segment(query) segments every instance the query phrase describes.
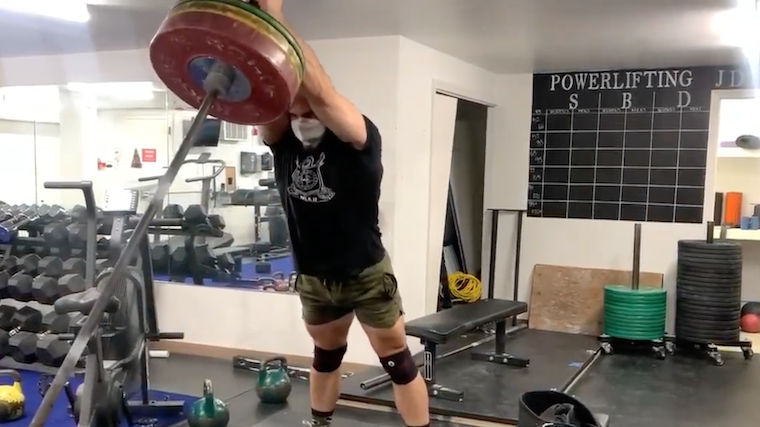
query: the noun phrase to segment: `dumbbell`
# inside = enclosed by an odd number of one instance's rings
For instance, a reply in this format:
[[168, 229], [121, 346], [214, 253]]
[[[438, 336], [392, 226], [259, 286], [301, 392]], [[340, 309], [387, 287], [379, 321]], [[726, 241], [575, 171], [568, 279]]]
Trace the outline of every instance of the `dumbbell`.
[[18, 258], [14, 256], [9, 256], [0, 261], [0, 298], [9, 297], [8, 290], [7, 286], [11, 276], [17, 273], [19, 268], [18, 263]]
[[175, 204], [169, 204], [163, 209], [162, 216], [163, 218], [172, 219], [180, 219], [184, 217], [184, 209], [181, 205]]
[[68, 216], [68, 212], [62, 207], [58, 205], [53, 205], [51, 206], [44, 204], [38, 208], [38, 213], [41, 218], [47, 221], [63, 220]]
[[150, 242], [152, 264], [154, 271], [161, 273], [166, 273], [169, 267], [170, 249], [169, 241]]
[[12, 320], [18, 308], [6, 305], [2, 305], [0, 308], [0, 330], [9, 330], [13, 328], [12, 324]]
[[32, 299], [44, 304], [53, 304], [56, 300], [62, 296], [82, 291], [84, 290], [85, 283], [84, 278], [86, 263], [84, 259], [78, 258], [70, 258], [64, 262], [58, 257], [50, 256], [42, 259], [39, 263], [38, 270], [40, 274], [34, 280], [32, 284]]
[[40, 258], [37, 254], [29, 254], [19, 258], [20, 271], [10, 277], [8, 281], [7, 292], [9, 297], [22, 302], [28, 302], [33, 300], [33, 296], [32, 292], [34, 277], [36, 274]]
[[10, 242], [19, 229], [35, 221], [39, 220], [39, 216], [35, 210], [31, 209], [27, 209], [24, 213], [18, 215], [1, 223], [0, 224], [0, 242], [5, 243]]
[[58, 248], [70, 245], [69, 244], [69, 230], [66, 224], [59, 221], [55, 221], [45, 226], [43, 230], [43, 237], [47, 245], [53, 248]]
[[[59, 342], [68, 347], [68, 342], [58, 340], [56, 334], [68, 333], [71, 324], [83, 316], [82, 314], [75, 318], [67, 314], [58, 314], [53, 311], [45, 315], [42, 319], [41, 331], [37, 333], [25, 331], [21, 331], [10, 338], [8, 344], [9, 348], [8, 352], [13, 359], [18, 362], [28, 364], [38, 361], [38, 345], [44, 342]], [[50, 363], [55, 359], [66, 356], [68, 349], [61, 355], [59, 353], [61, 345], [52, 347], [48, 344], [44, 344], [44, 351], [39, 352], [44, 356], [39, 361], [43, 363], [47, 362]]]
[[192, 204], [186, 209], [183, 217], [184, 221], [191, 225], [207, 223], [208, 221], [208, 215], [206, 209], [201, 206], [197, 204]]
[[55, 367], [60, 367], [67, 355], [71, 346], [71, 342], [66, 340], [60, 340], [58, 334], [67, 333], [70, 328], [80, 322], [85, 316], [79, 313], [71, 315], [65, 315], [69, 318], [66, 324], [67, 330], [62, 332], [56, 332], [40, 336], [36, 344], [35, 355], [36, 353], [36, 360], [46, 366]]
[[7, 356], [10, 349], [9, 345], [10, 339], [23, 330], [30, 332], [40, 332], [42, 329], [42, 314], [40, 311], [28, 306], [24, 306], [16, 311], [11, 318], [10, 325], [11, 329], [7, 330], [0, 330], [0, 356]]

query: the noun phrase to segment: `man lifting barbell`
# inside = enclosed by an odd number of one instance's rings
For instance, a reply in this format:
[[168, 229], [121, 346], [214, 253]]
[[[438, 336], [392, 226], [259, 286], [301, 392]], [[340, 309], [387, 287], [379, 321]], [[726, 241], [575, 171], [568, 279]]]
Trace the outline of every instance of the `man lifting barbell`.
[[282, 0], [259, 0], [259, 5], [289, 30], [303, 51], [306, 73], [299, 92], [289, 114], [262, 128], [262, 137], [274, 154], [275, 174], [283, 207], [287, 216], [294, 256], [300, 274], [296, 286], [302, 302], [304, 319], [315, 346], [310, 384], [313, 426], [328, 426], [339, 396], [340, 376], [338, 371], [347, 348], [347, 335], [354, 316], [358, 318], [383, 366], [393, 380], [396, 405], [407, 426], [429, 426], [427, 388], [407, 347], [401, 300], [389, 258], [382, 244], [378, 221], [378, 203], [383, 172], [381, 161], [381, 136], [375, 125], [335, 89], [312, 49], [288, 25], [282, 13]]

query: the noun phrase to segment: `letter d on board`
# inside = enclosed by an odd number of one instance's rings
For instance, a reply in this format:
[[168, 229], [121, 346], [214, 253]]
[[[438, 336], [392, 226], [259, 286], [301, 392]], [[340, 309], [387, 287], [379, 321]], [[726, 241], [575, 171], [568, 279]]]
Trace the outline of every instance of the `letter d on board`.
[[578, 108], [579, 103], [578, 98], [578, 93], [574, 93], [570, 95], [569, 100], [569, 109], [574, 110]]
[[684, 108], [689, 106], [691, 102], [691, 96], [689, 92], [687, 91], [678, 91], [679, 99], [677, 108]]
[[632, 106], [632, 93], [626, 92], [625, 92], [622, 94], [623, 96], [621, 109], [630, 109]]

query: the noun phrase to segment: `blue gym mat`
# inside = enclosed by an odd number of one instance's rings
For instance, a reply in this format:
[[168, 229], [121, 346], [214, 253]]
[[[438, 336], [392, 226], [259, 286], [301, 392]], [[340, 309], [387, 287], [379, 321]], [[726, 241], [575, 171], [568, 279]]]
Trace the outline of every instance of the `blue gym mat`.
[[[43, 376], [48, 376], [36, 372], [19, 370], [22, 380], [22, 389], [26, 399], [25, 416], [13, 422], [5, 423], [4, 426], [15, 427], [27, 427], [30, 423], [33, 416], [42, 401], [42, 397], [38, 388], [39, 379]], [[47, 427], [75, 427], [74, 419], [70, 414], [68, 401], [62, 391], [46, 423]], [[184, 402], [187, 409], [198, 397], [158, 391], [150, 391], [151, 400], [176, 400]], [[180, 415], [159, 420], [155, 427], [168, 427], [185, 420], [184, 415]], [[73, 392], [81, 383], [81, 379], [75, 378], [70, 381]], [[3, 385], [9, 384], [7, 379], [3, 381]]]
[[[272, 272], [279, 272], [284, 274], [286, 278], [294, 271], [294, 265], [292, 256], [266, 260], [271, 264]], [[255, 271], [255, 265], [250, 258], [246, 258], [242, 264], [241, 269], [241, 278], [244, 280], [257, 280], [263, 277], [271, 277], [271, 274], [260, 274]], [[221, 287], [236, 287], [236, 283], [216, 282], [208, 278], [204, 280], [204, 286]], [[160, 281], [175, 282], [169, 275], [154, 275], [154, 279]], [[185, 279], [184, 283], [189, 284], [193, 284], [193, 279], [189, 277]], [[241, 283], [239, 287], [248, 287]]]

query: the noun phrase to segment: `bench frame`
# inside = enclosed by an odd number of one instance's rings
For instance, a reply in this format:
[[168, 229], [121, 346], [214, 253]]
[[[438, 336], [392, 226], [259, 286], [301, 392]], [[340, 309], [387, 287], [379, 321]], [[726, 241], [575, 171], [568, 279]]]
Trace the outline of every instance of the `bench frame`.
[[[429, 396], [451, 401], [463, 402], [464, 397], [464, 392], [441, 385], [436, 382], [436, 360], [444, 358], [438, 356], [438, 344], [421, 338], [421, 343], [424, 347], [423, 356], [422, 376], [426, 382]], [[502, 364], [521, 368], [525, 368], [529, 366], [529, 359], [516, 357], [506, 352], [507, 331], [506, 323], [509, 319], [509, 317], [497, 322], [494, 334], [495, 343], [493, 352], [473, 352], [471, 356], [473, 360]], [[524, 326], [520, 326], [511, 328], [510, 332], [524, 328]], [[471, 348], [472, 344], [464, 347], [464, 349]], [[460, 352], [456, 351], [453, 354]]]

